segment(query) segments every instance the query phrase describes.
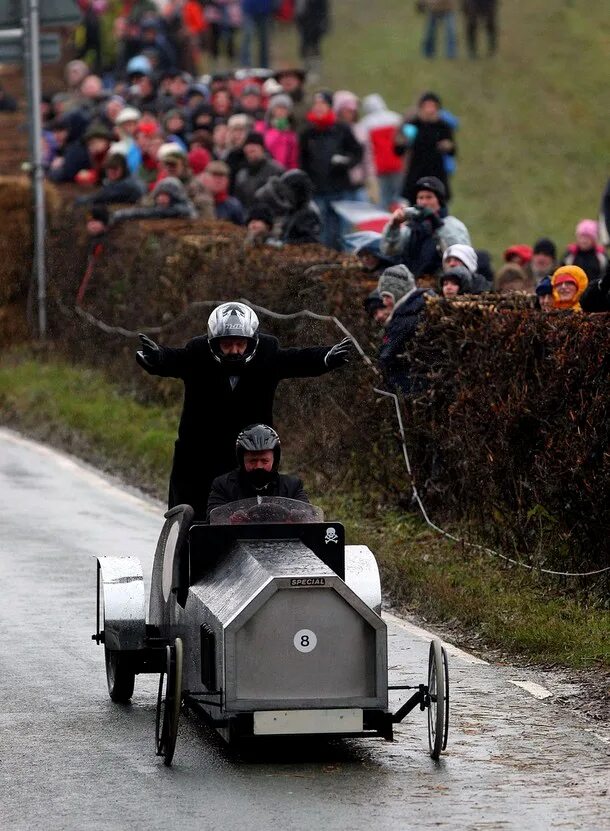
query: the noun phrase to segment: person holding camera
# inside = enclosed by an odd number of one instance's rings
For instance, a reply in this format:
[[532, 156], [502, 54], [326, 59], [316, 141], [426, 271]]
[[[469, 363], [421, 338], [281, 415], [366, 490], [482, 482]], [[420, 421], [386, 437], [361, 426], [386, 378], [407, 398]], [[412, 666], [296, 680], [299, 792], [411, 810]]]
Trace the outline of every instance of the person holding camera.
[[466, 225], [455, 217], [449, 215], [446, 206], [446, 190], [444, 184], [435, 176], [426, 176], [418, 180], [415, 186], [415, 207], [398, 207], [385, 227], [382, 235], [381, 250], [384, 255], [398, 257], [417, 278], [437, 275], [442, 265], [442, 253], [451, 245], [459, 244], [470, 245], [470, 236]]

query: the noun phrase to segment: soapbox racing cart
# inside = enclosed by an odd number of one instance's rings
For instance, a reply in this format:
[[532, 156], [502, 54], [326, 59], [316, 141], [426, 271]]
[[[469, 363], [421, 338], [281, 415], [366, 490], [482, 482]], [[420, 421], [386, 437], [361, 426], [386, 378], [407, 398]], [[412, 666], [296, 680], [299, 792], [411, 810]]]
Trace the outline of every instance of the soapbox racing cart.
[[[176, 743], [181, 704], [197, 712], [229, 742], [256, 736], [334, 735], [340, 737], [374, 735], [393, 740], [393, 726], [416, 708], [427, 711], [430, 755], [437, 760], [447, 741], [449, 706], [449, 678], [446, 651], [436, 638], [430, 643], [427, 683], [388, 687], [387, 630], [381, 615], [380, 579], [375, 557], [365, 545], [345, 545], [343, 525], [325, 521], [322, 510], [306, 503], [280, 498], [255, 498], [220, 507], [212, 511], [210, 525], [193, 521], [193, 509], [184, 505], [169, 510], [157, 545], [151, 578], [148, 623], [145, 618], [145, 589], [140, 561], [132, 557], [99, 557], [97, 568], [97, 627], [93, 640], [104, 645], [108, 689], [112, 701], [126, 702], [132, 697], [136, 673], [160, 674], [156, 721], [156, 750], [170, 766]], [[388, 708], [388, 690], [411, 690], [410, 696], [394, 714]]]

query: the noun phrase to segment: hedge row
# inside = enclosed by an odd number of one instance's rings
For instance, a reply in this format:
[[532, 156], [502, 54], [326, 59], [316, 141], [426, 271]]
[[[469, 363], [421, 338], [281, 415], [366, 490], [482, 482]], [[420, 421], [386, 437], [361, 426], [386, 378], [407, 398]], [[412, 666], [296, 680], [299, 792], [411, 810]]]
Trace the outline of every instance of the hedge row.
[[[421, 390], [405, 407], [407, 433], [418, 487], [438, 520], [468, 523], [472, 534], [536, 564], [573, 571], [607, 565], [610, 534], [610, 455], [608, 317], [538, 313], [525, 299], [510, 301], [493, 298], [485, 301], [432, 302], [408, 355], [412, 371], [422, 379]], [[95, 318], [133, 332], [161, 324], [160, 342], [176, 345], [205, 330], [208, 307], [192, 306], [201, 301], [244, 297], [275, 312], [290, 313], [304, 309], [337, 316], [374, 358], [381, 333], [363, 312], [362, 299], [373, 285], [348, 257], [314, 246], [278, 250], [245, 247], [242, 230], [220, 223], [170, 221], [131, 223], [112, 231], [85, 298], [84, 309]], [[277, 423], [294, 464], [317, 485], [360, 489], [375, 507], [382, 503], [409, 505], [410, 495], [392, 402], [373, 392], [381, 379], [359, 359], [346, 369], [315, 380], [284, 382], [277, 403]], [[51, 321], [56, 342], [72, 359], [103, 367], [140, 398], [179, 405], [182, 385], [167, 379], [150, 379], [134, 364], [135, 339], [106, 332], [74, 313], [74, 297], [85, 267], [85, 242], [70, 217], [51, 241], [49, 256], [52, 279]], [[342, 335], [332, 323], [302, 319], [283, 322], [261, 315], [263, 328], [290, 344], [332, 343]]]

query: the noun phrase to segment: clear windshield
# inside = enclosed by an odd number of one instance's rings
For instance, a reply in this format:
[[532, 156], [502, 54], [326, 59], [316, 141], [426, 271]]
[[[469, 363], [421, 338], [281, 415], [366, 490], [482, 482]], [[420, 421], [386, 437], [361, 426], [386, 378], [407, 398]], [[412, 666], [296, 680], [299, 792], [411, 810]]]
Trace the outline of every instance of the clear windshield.
[[254, 497], [230, 503], [213, 509], [210, 514], [210, 524], [213, 525], [299, 523], [316, 523], [325, 521], [322, 509], [305, 502], [281, 497]]

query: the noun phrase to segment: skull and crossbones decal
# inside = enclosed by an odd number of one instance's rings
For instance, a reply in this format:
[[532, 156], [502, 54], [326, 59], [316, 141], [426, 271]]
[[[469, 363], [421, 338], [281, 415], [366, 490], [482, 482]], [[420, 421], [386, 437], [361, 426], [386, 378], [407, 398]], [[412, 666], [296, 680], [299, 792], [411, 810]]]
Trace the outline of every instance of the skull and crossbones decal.
[[325, 545], [331, 542], [337, 544], [339, 538], [336, 529], [333, 527], [329, 527], [326, 532], [325, 541]]

